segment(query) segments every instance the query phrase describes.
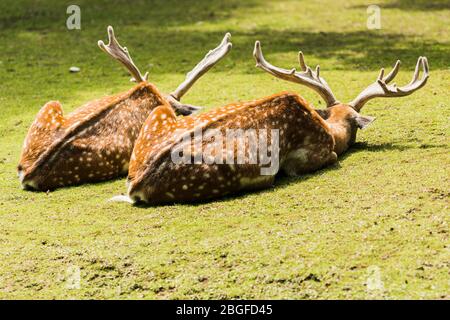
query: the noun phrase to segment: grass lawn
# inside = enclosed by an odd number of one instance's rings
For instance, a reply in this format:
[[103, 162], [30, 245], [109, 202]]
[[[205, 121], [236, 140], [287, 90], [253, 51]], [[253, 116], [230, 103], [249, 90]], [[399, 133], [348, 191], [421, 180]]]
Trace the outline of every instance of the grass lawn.
[[[67, 2], [54, 0], [1, 0], [0, 5], [0, 226], [0, 298], [148, 298], [152, 299], [205, 298], [339, 298], [450, 299], [449, 185], [450, 167], [449, 146], [450, 6], [448, 1], [380, 0], [382, 29], [367, 30], [367, 2], [361, 1], [170, 0], [162, 1], [127, 0], [75, 1], [81, 7], [81, 30], [66, 30]], [[341, 101], [349, 101], [376, 78], [380, 67], [391, 67], [397, 58], [403, 61], [397, 84], [409, 82], [418, 56], [427, 55], [430, 65], [430, 79], [424, 88], [409, 97], [396, 99], [375, 99], [364, 107], [362, 114], [376, 116], [377, 120], [370, 128], [359, 133], [358, 143], [334, 166], [310, 175], [294, 178], [280, 177], [272, 189], [195, 205], [173, 205], [158, 207], [133, 207], [128, 204], [106, 202], [110, 197], [125, 192], [125, 178], [105, 183], [61, 189], [47, 194], [22, 191], [15, 173], [24, 136], [40, 107], [49, 100], [60, 100], [66, 113], [87, 101], [132, 88], [126, 71], [97, 48], [97, 39], [107, 40], [106, 25], [113, 24], [120, 42], [129, 48], [136, 64], [144, 71], [150, 70], [150, 81], [164, 92], [174, 89], [207, 51], [217, 45], [227, 31], [232, 33], [233, 49], [225, 59], [194, 86], [183, 101], [212, 108], [238, 100], [250, 100], [285, 90], [298, 92], [317, 107], [323, 106], [318, 95], [304, 87], [276, 79], [255, 68], [252, 53], [254, 40], [261, 40], [266, 58], [275, 65], [287, 68], [297, 66], [296, 54], [301, 48], [310, 66], [321, 64], [321, 72]], [[81, 279], [79, 288], [70, 285], [78, 271]], [[72, 74], [68, 71], [71, 66], [80, 66], [81, 72]]]

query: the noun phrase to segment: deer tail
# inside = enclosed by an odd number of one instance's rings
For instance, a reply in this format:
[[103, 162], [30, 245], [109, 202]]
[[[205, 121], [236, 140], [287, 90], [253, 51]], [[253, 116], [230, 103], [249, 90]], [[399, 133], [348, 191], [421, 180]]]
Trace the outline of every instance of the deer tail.
[[108, 202], [126, 202], [132, 204], [134, 204], [134, 201], [127, 195], [118, 195], [109, 199]]

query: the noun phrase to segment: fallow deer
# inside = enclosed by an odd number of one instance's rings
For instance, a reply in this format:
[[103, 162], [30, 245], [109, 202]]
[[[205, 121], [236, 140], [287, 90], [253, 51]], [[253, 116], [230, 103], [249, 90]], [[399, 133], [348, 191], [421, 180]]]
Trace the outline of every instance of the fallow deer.
[[42, 108], [31, 126], [25, 139], [18, 169], [20, 182], [24, 188], [44, 191], [70, 185], [107, 180], [124, 175], [128, 172], [129, 161], [134, 144], [142, 125], [154, 108], [163, 105], [180, 114], [187, 115], [200, 108], [178, 102], [181, 98], [197, 80], [228, 53], [231, 48], [230, 34], [226, 34], [220, 45], [208, 53], [205, 57], [187, 76], [184, 82], [172, 93], [163, 96], [153, 84], [147, 82], [148, 72], [143, 76], [134, 63], [126, 47], [121, 47], [115, 37], [113, 27], [108, 27], [109, 44], [105, 45], [102, 40], [97, 43], [101, 49], [124, 65], [138, 83], [129, 91], [90, 102], [80, 107], [68, 115], [64, 117], [60, 103], [55, 101], [48, 102]]
[[[374, 97], [398, 97], [408, 95], [424, 86], [428, 78], [428, 65], [426, 57], [419, 57], [411, 83], [403, 87], [398, 87], [394, 84], [389, 85], [399, 70], [400, 62], [396, 63], [392, 71], [385, 77], [383, 68], [375, 82], [362, 92], [350, 103], [344, 104], [337, 101], [325, 80], [319, 76], [319, 65], [314, 72], [306, 65], [303, 54], [299, 53], [301, 71], [281, 69], [270, 64], [264, 59], [259, 42], [256, 41], [254, 53], [257, 67], [279, 78], [308, 86], [320, 94], [327, 104], [327, 108], [323, 110], [315, 110], [301, 97], [294, 93], [284, 92], [261, 99], [243, 103], [236, 103], [198, 115], [177, 119], [174, 112], [166, 106], [159, 106], [152, 112], [141, 130], [132, 154], [128, 179], [128, 195], [120, 198], [132, 203], [141, 202], [155, 204], [204, 200], [244, 190], [254, 190], [271, 186], [279, 167], [289, 176], [311, 172], [337, 161], [338, 156], [346, 151], [355, 141], [357, 129], [363, 129], [373, 121], [373, 117], [364, 116], [359, 113], [364, 104]], [[230, 148], [214, 135], [203, 138], [196, 142], [195, 132], [205, 133], [214, 129], [224, 136], [229, 129], [255, 130], [259, 133], [266, 131], [271, 152], [271, 163], [279, 161], [279, 166], [262, 174], [263, 164], [249, 161], [255, 154], [254, 141], [244, 135], [232, 143]], [[217, 161], [193, 161], [182, 163], [174, 161], [174, 151], [182, 150], [190, 157], [195, 159], [199, 150], [205, 151], [210, 143], [214, 146], [214, 141], [219, 143], [207, 152], [211, 156]], [[244, 162], [235, 155], [244, 152]], [[420, 68], [424, 75], [419, 79]], [[278, 142], [274, 138], [274, 132], [277, 133]]]

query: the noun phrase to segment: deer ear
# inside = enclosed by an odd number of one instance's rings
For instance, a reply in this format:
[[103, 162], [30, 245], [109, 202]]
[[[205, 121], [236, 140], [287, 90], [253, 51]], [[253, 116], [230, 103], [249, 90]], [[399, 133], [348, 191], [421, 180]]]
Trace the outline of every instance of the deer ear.
[[363, 129], [364, 129], [372, 123], [377, 118], [369, 116], [364, 116], [360, 115], [355, 118], [358, 128]]

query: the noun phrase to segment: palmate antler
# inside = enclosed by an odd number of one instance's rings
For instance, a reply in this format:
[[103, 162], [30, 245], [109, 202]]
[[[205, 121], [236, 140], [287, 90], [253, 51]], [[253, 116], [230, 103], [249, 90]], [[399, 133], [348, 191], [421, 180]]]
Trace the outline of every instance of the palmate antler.
[[[378, 97], [400, 97], [409, 95], [425, 85], [429, 77], [429, 69], [428, 62], [426, 57], [419, 57], [415, 69], [411, 82], [403, 87], [398, 87], [394, 84], [388, 85], [396, 76], [400, 67], [400, 60], [398, 60], [390, 73], [384, 78], [384, 68], [382, 68], [376, 81], [360, 93], [349, 105], [359, 112], [364, 105], [366, 103], [371, 99]], [[419, 81], [419, 77], [421, 66], [423, 70], [422, 78]]]
[[332, 91], [325, 80], [320, 77], [320, 68], [318, 64], [314, 73], [310, 67], [306, 65], [303, 54], [300, 50], [298, 58], [302, 72], [297, 72], [295, 68], [289, 70], [276, 67], [266, 61], [262, 53], [260, 42], [256, 41], [253, 55], [256, 61], [256, 66], [278, 78], [307, 86], [315, 91], [326, 101], [327, 107], [335, 105], [339, 103], [333, 94]]
[[141, 73], [137, 67], [134, 63], [129, 53], [127, 48], [120, 45], [115, 37], [114, 31], [112, 26], [108, 26], [107, 30], [108, 32], [109, 43], [107, 45], [101, 40], [98, 41], [98, 46], [105, 52], [115, 59], [122, 63], [131, 74], [137, 82], [142, 82], [146, 81], [148, 76], [148, 72], [143, 75]]
[[[223, 39], [219, 45], [214, 49], [209, 51], [203, 59], [187, 74], [185, 79], [178, 87], [178, 88], [166, 96], [167, 100], [171, 103], [172, 106], [178, 110], [186, 110], [186, 114], [189, 114], [201, 108], [201, 107], [194, 106], [180, 103], [180, 99], [184, 96], [197, 80], [201, 77], [224, 57], [232, 48], [231, 37], [231, 33], [226, 33]], [[179, 112], [182, 114], [184, 112]]]

